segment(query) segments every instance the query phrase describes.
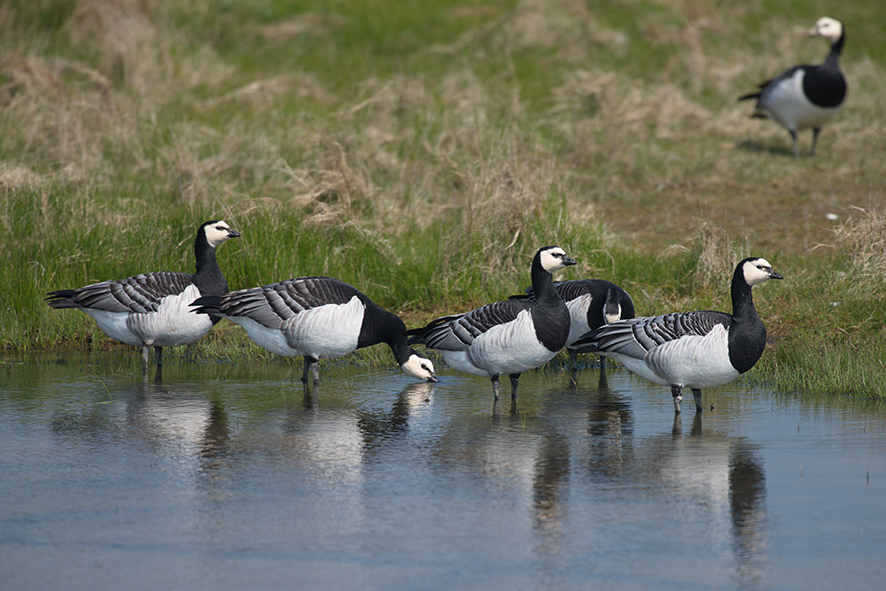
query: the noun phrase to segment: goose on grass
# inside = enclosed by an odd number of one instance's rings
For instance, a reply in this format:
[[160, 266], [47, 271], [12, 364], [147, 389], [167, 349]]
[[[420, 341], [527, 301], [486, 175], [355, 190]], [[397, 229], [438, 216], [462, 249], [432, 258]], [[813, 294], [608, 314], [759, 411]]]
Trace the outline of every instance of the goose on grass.
[[289, 357], [300, 356], [304, 358], [303, 382], [307, 383], [309, 371], [315, 382], [319, 380], [318, 360], [322, 358], [338, 358], [364, 347], [385, 343], [390, 347], [397, 362], [407, 375], [430, 382], [438, 381], [432, 362], [415, 351], [407, 344], [406, 326], [398, 316], [383, 309], [354, 287], [340, 280], [327, 277], [301, 277], [243, 290], [198, 298], [192, 305], [197, 315], [210, 314], [226, 318], [243, 327], [254, 342], [275, 354]]
[[456, 370], [491, 378], [494, 396], [498, 400], [501, 374], [508, 374], [511, 382], [511, 396], [515, 399], [520, 373], [539, 367], [551, 360], [565, 344], [569, 333], [569, 310], [553, 286], [552, 273], [567, 266], [577, 264], [558, 246], [549, 246], [540, 249], [536, 254], [531, 265], [531, 276], [535, 298], [511, 299], [485, 305], [470, 312], [438, 318], [422, 328], [409, 330], [410, 344], [420, 344], [439, 351], [445, 361]]
[[677, 414], [681, 411], [682, 388], [692, 388], [697, 411], [701, 411], [701, 390], [726, 384], [752, 368], [760, 357], [766, 344], [766, 331], [753, 303], [752, 287], [770, 279], [783, 279], [764, 258], [746, 258], [737, 265], [731, 282], [732, 314], [713, 311], [678, 312], [654, 317], [642, 317], [618, 321], [591, 331], [576, 342], [573, 347], [579, 352], [592, 352], [611, 357], [619, 361], [629, 370], [655, 383], [670, 386]]
[[[634, 304], [629, 294], [623, 289], [610, 281], [599, 279], [580, 279], [558, 282], [554, 282], [554, 287], [566, 304], [570, 314], [570, 331], [565, 345], [573, 359], [576, 354], [570, 346], [589, 331], [622, 319], [629, 319], [635, 316]], [[513, 299], [534, 298], [534, 288], [528, 287], [525, 296], [511, 296]], [[605, 358], [601, 358], [601, 366]]]
[[172, 347], [193, 342], [205, 335], [220, 318], [216, 316], [198, 317], [190, 313], [189, 304], [200, 296], [219, 295], [228, 291], [227, 282], [217, 263], [216, 248], [227, 240], [241, 235], [222, 220], [204, 222], [198, 229], [195, 242], [196, 272], [192, 274], [177, 272], [151, 272], [119, 280], [106, 281], [74, 289], [53, 291], [47, 294], [46, 299], [50, 307], [58, 309], [73, 308], [81, 310], [93, 317], [99, 328], [111, 338], [129, 345], [142, 347], [143, 367], [148, 368], [150, 346], [155, 348], [158, 367], [162, 366], [162, 347]]
[[800, 158], [796, 134], [803, 129], [812, 128], [813, 136], [810, 156], [814, 156], [819, 134], [823, 125], [839, 111], [847, 94], [847, 83], [839, 67], [838, 61], [845, 42], [845, 30], [840, 20], [822, 16], [808, 35], [823, 37], [831, 41], [831, 48], [822, 65], [800, 65], [792, 67], [778, 76], [759, 85], [759, 91], [741, 96], [738, 101], [757, 99], [753, 117], [771, 119], [787, 129], [792, 139], [794, 158]]

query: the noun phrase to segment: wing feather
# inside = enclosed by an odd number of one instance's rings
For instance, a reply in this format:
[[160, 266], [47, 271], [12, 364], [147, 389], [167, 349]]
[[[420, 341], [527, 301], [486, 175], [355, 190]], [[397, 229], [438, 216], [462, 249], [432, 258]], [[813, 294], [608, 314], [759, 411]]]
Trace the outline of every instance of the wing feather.
[[[354, 287], [337, 279], [326, 277], [305, 277], [287, 280], [267, 285], [227, 293], [222, 296], [217, 308], [218, 313], [231, 317], [248, 317], [271, 329], [280, 328], [285, 321], [301, 312], [329, 304], [346, 304], [356, 295], [363, 301], [366, 297]], [[195, 304], [200, 305], [200, 299]]]
[[476, 338], [493, 327], [515, 320], [520, 311], [527, 309], [532, 305], [526, 300], [520, 299], [511, 299], [503, 301], [491, 303], [464, 314], [442, 317], [435, 320], [422, 329], [414, 329], [407, 332], [411, 337], [410, 344], [422, 344], [433, 349], [460, 351], [467, 350]]
[[164, 297], [181, 294], [193, 281], [193, 276], [185, 273], [167, 272], [156, 272], [138, 275], [120, 280], [107, 281], [82, 287], [74, 290], [62, 290], [49, 293], [47, 297], [49, 305], [55, 308], [85, 308], [120, 313], [156, 313]]
[[722, 312], [706, 311], [693, 311], [695, 312], [674, 313], [653, 317], [643, 317], [619, 321], [586, 333], [573, 347], [582, 352], [615, 353], [638, 359], [643, 359], [647, 352], [657, 347], [685, 336], [705, 336], [717, 325], [728, 327], [732, 320], [731, 315]]

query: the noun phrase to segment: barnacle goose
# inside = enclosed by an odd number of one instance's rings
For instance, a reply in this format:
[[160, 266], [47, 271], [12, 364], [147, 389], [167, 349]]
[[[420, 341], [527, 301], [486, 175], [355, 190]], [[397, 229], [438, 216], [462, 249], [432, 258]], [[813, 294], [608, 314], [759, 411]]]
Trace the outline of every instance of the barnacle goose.
[[[610, 281], [599, 279], [580, 279], [558, 282], [554, 282], [554, 288], [565, 302], [570, 314], [570, 329], [566, 344], [572, 358], [576, 355], [570, 346], [589, 331], [622, 319], [629, 319], [635, 316], [633, 301], [626, 291]], [[530, 286], [526, 291], [526, 296], [512, 296], [512, 300], [524, 297], [534, 297], [534, 289]], [[603, 362], [601, 357], [601, 367]]]
[[592, 352], [613, 357], [631, 371], [653, 382], [671, 387], [676, 413], [681, 411], [682, 387], [692, 388], [697, 411], [701, 411], [701, 390], [725, 384], [751, 369], [762, 354], [766, 341], [766, 331], [753, 303], [752, 287], [769, 279], [783, 279], [764, 258], [743, 259], [735, 269], [731, 286], [733, 313], [697, 311], [621, 320], [589, 332], [573, 345], [577, 352]]
[[770, 118], [787, 129], [792, 137], [794, 158], [799, 158], [797, 131], [811, 127], [813, 131], [812, 149], [809, 156], [814, 156], [819, 134], [823, 125], [835, 115], [844, 101], [847, 91], [847, 83], [839, 67], [838, 60], [845, 41], [845, 32], [842, 22], [828, 17], [821, 17], [808, 35], [824, 37], [831, 42], [831, 49], [822, 65], [801, 65], [790, 68], [778, 76], [759, 85], [760, 91], [743, 95], [738, 100], [758, 99], [752, 117]]
[[422, 344], [429, 348], [439, 350], [445, 361], [459, 371], [491, 378], [495, 400], [499, 398], [499, 374], [506, 373], [510, 376], [512, 398], [516, 397], [519, 376], [524, 371], [539, 367], [552, 359], [565, 344], [569, 333], [569, 311], [553, 286], [552, 272], [577, 263], [556, 245], [539, 249], [531, 264], [531, 276], [535, 299], [511, 299], [485, 305], [470, 312], [438, 318], [422, 328], [409, 330], [410, 344]]
[[304, 359], [303, 382], [307, 383], [309, 370], [315, 382], [319, 380], [318, 360], [322, 358], [339, 358], [358, 349], [384, 342], [390, 347], [398, 364], [410, 376], [430, 382], [437, 382], [433, 363], [413, 350], [407, 343], [405, 323], [397, 316], [383, 309], [354, 287], [340, 280], [327, 277], [301, 277], [243, 290], [198, 298], [192, 305], [196, 314], [214, 314], [230, 320], [243, 327], [254, 342], [275, 354], [291, 357], [301, 355]]
[[46, 299], [51, 307], [56, 309], [73, 308], [80, 309], [94, 318], [100, 329], [113, 339], [129, 345], [142, 347], [143, 365], [147, 367], [151, 345], [155, 348], [158, 367], [162, 366], [162, 347], [171, 347], [193, 342], [205, 335], [220, 317], [197, 317], [189, 312], [189, 304], [202, 295], [222, 294], [228, 290], [227, 282], [216, 261], [215, 249], [230, 238], [240, 237], [239, 233], [220, 220], [204, 222], [198, 229], [195, 242], [196, 274], [176, 272], [152, 272], [114, 281], [106, 281], [70, 290], [59, 290], [48, 293]]

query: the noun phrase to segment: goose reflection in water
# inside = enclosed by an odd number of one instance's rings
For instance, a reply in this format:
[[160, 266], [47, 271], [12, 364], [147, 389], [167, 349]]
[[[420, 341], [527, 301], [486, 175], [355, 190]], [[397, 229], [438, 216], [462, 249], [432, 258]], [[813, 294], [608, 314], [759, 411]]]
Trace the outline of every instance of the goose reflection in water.
[[[606, 515], [631, 507], [631, 515], [611, 516], [616, 521], [604, 527], [622, 527], [628, 524], [673, 522], [675, 528], [700, 528], [695, 538], [709, 538], [713, 553], [719, 539], [727, 542], [723, 549], [731, 553], [735, 577], [744, 585], [753, 585], [761, 581], [766, 569], [767, 536], [766, 501], [766, 479], [761, 454], [749, 440], [704, 429], [700, 412], [684, 429], [682, 415], [675, 415], [673, 426], [659, 435], [638, 436], [630, 398], [622, 387], [611, 389], [602, 369], [597, 388], [578, 388], [572, 383], [566, 391], [570, 396], [549, 396], [549, 403], [541, 414], [554, 428], [543, 430], [539, 444], [522, 450], [535, 454], [532, 492], [535, 529], [539, 535], [536, 551], [545, 563], [556, 562], [570, 536], [563, 506], [570, 503], [567, 490], [578, 490], [573, 482], [590, 479], [589, 489], [598, 491], [601, 512]], [[584, 398], [587, 430], [582, 434], [577, 428], [575, 400]], [[695, 518], [685, 521], [685, 510], [688, 506]]]
[[409, 383], [398, 395], [389, 411], [364, 408], [359, 409], [357, 426], [362, 436], [366, 450], [381, 446], [407, 432], [410, 424], [420, 420], [422, 416], [430, 412], [432, 398], [436, 387], [436, 383], [424, 382]]

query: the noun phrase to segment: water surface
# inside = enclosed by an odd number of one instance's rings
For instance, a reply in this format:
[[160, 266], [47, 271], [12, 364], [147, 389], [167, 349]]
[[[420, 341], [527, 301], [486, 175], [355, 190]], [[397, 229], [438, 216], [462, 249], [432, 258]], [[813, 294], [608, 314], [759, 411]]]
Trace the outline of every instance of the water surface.
[[444, 371], [439, 385], [418, 383], [399, 372], [344, 366], [323, 369], [318, 388], [302, 388], [298, 363], [167, 364], [162, 375], [143, 378], [132, 357], [8, 358], [0, 367], [0, 589], [334, 589], [338, 590], [407, 589], [880, 589], [886, 579], [886, 442], [883, 405], [849, 399], [805, 400], [738, 383], [704, 394], [705, 413], [695, 414], [690, 400], [676, 420], [669, 392], [622, 371], [588, 369], [577, 374], [530, 372], [521, 377], [519, 401], [493, 407], [489, 380]]

